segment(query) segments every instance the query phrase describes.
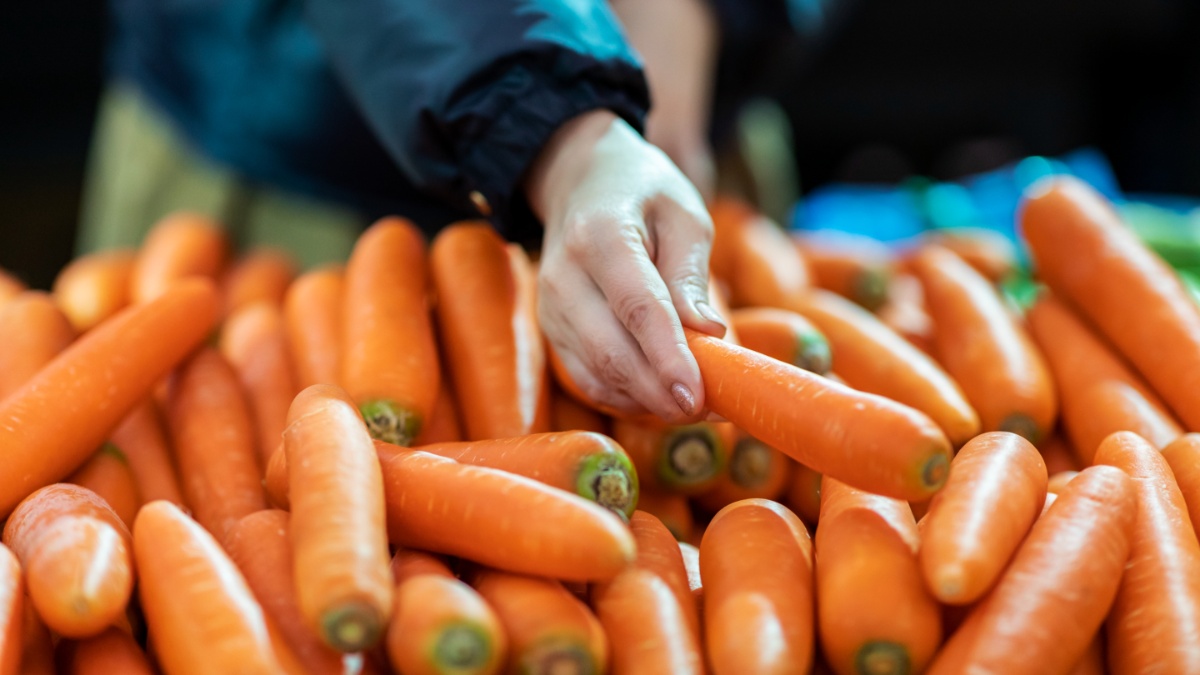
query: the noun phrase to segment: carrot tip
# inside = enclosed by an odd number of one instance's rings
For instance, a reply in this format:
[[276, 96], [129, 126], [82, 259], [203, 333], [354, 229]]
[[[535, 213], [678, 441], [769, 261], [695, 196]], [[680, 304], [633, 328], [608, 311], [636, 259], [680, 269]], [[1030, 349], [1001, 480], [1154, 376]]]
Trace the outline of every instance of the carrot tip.
[[888, 275], [885, 269], [874, 268], [867, 268], [856, 275], [852, 285], [851, 293], [855, 302], [869, 311], [873, 312], [880, 308], [886, 301], [888, 297]]
[[1035, 421], [1028, 415], [1024, 413], [1013, 413], [1004, 419], [999, 426], [999, 430], [1013, 433], [1023, 437], [1031, 443], [1035, 444], [1040, 441], [1042, 435]]
[[586, 649], [572, 642], [552, 639], [530, 649], [521, 659], [521, 667], [518, 671], [532, 675], [594, 675], [597, 671], [596, 665]]
[[902, 645], [887, 641], [871, 641], [858, 650], [855, 663], [855, 672], [860, 675], [905, 675], [910, 672], [910, 659], [906, 648]]
[[438, 638], [434, 648], [434, 659], [439, 672], [467, 673], [479, 671], [489, 662], [492, 656], [492, 646], [486, 634], [474, 625], [458, 624], [447, 627]]
[[417, 436], [421, 426], [419, 416], [389, 400], [378, 399], [364, 402], [360, 405], [360, 410], [372, 438], [378, 440], [400, 446], [409, 446]]
[[747, 436], [739, 440], [732, 451], [729, 463], [730, 476], [734, 483], [744, 488], [752, 488], [762, 484], [769, 478], [771, 466], [771, 452], [770, 448], [754, 438]]
[[383, 630], [383, 621], [381, 615], [373, 606], [360, 602], [352, 602], [337, 607], [325, 613], [321, 621], [322, 635], [326, 643], [335, 650], [346, 653], [358, 652], [370, 648], [380, 640]]
[[938, 453], [927, 460], [922, 470], [921, 477], [924, 487], [932, 491], [940, 489], [948, 477], [950, 466], [950, 460], [947, 454], [943, 453]]
[[821, 375], [825, 375], [830, 371], [832, 364], [832, 354], [827, 340], [820, 333], [810, 332], [797, 337], [796, 360], [794, 364], [801, 369]]
[[723, 451], [720, 440], [716, 436], [712, 429], [704, 425], [690, 425], [678, 429], [666, 442], [667, 447], [659, 472], [663, 481], [670, 485], [685, 486], [706, 481], [714, 476], [721, 469]]
[[946, 604], [962, 604], [960, 597], [963, 593], [963, 584], [964, 570], [958, 565], [949, 566], [945, 565], [939, 567], [932, 584], [934, 592], [938, 600]]
[[636, 472], [627, 456], [620, 453], [596, 455], [588, 458], [579, 472], [576, 487], [580, 495], [627, 517], [631, 516], [636, 504], [638, 491]]

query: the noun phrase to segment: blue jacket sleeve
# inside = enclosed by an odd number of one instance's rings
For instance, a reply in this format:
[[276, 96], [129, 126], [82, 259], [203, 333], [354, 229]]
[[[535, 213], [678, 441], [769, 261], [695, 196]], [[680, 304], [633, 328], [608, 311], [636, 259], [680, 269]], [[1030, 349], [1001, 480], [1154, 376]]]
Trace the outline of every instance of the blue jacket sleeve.
[[542, 146], [562, 123], [583, 112], [605, 107], [640, 129], [650, 101], [640, 64], [624, 38], [614, 15], [603, 0], [306, 0], [306, 16], [344, 85], [400, 168], [420, 189], [455, 208], [488, 216], [511, 238], [526, 236], [533, 222], [519, 184]]

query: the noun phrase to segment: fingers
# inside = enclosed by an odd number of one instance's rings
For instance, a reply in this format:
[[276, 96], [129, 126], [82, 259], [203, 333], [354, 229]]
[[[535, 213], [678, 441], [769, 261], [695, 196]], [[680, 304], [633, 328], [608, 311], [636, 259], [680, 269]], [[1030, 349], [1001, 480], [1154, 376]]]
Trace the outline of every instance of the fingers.
[[[679, 317], [666, 284], [649, 257], [641, 223], [617, 223], [614, 227], [595, 223], [593, 234], [588, 243], [595, 251], [581, 258], [614, 315], [632, 338], [657, 377], [662, 391], [670, 394], [685, 417], [693, 417], [703, 408], [703, 389], [698, 367], [686, 343]], [[661, 414], [650, 399], [631, 392], [652, 411]]]
[[707, 212], [686, 209], [673, 200], [662, 199], [653, 204], [647, 216], [657, 236], [656, 266], [669, 291], [672, 302], [684, 326], [717, 337], [723, 337], [727, 328], [725, 320], [709, 302], [709, 258], [712, 242], [712, 224]]

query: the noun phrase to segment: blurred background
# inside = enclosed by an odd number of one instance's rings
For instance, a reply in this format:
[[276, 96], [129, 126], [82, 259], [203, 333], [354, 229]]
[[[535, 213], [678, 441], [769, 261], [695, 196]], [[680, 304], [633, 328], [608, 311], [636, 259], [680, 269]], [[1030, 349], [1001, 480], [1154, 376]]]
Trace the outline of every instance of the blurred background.
[[[1200, 4], [1190, 0], [1020, 0], [967, 3], [949, 0], [847, 0], [835, 4], [810, 0], [821, 23], [799, 39], [781, 43], [749, 41], [719, 67], [718, 102], [714, 120], [718, 140], [734, 136], [734, 105], [761, 94], [776, 100], [790, 125], [796, 172], [790, 179], [804, 199], [788, 218], [811, 221], [831, 217], [818, 206], [845, 202], [846, 185], [870, 185], [867, 197], [890, 198], [965, 177], [1039, 171], [1023, 159], [1030, 156], [1060, 157], [1129, 193], [1153, 195], [1162, 203], [1191, 208], [1190, 197], [1200, 196], [1200, 54], [1195, 41], [1200, 32]], [[105, 3], [99, 0], [9, 0], [0, 11], [0, 236], [0, 265], [43, 289], [71, 256], [87, 152], [102, 81], [107, 24]], [[961, 182], [978, 199], [977, 182]]]

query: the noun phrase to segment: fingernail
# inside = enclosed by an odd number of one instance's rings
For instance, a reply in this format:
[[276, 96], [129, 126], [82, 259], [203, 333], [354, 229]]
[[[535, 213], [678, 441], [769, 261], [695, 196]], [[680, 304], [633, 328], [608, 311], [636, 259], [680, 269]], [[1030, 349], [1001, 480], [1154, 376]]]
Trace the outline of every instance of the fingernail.
[[700, 301], [695, 304], [696, 309], [705, 319], [718, 324], [723, 327], [727, 327], [725, 321], [709, 303], [704, 301]]
[[689, 417], [695, 413], [695, 400], [693, 394], [687, 387], [680, 383], [675, 383], [671, 388], [671, 392], [681, 410]]

